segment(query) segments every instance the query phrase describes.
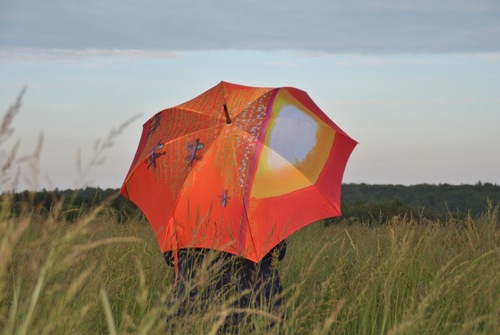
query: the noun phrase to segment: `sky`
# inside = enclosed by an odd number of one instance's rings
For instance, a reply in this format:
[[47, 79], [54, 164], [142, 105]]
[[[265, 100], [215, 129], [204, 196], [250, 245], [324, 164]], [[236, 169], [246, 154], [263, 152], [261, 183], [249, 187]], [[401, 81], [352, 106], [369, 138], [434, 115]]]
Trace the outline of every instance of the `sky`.
[[[244, 0], [138, 1], [0, 0], [0, 115], [4, 116], [23, 91], [21, 108], [7, 128], [14, 131], [8, 136], [0, 136], [0, 158], [2, 162], [2, 184], [17, 179], [17, 189], [61, 189], [91, 186], [119, 188], [130, 166], [145, 122], [157, 112], [193, 98], [223, 80], [244, 85], [272, 87], [291, 86], [305, 90], [330, 118], [359, 143], [351, 156], [344, 175], [344, 182], [353, 183], [414, 185], [424, 183], [474, 184], [478, 182], [500, 183], [500, 2], [496, 0], [362, 0], [256, 1]], [[19, 141], [13, 166], [4, 167], [10, 153]]]

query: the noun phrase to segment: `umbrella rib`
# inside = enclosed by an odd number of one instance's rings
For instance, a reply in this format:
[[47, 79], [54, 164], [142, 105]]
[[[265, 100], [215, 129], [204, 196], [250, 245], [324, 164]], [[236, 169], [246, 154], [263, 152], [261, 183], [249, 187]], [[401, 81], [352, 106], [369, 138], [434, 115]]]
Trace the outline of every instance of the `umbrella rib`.
[[[188, 173], [184, 179], [184, 182], [183, 182], [175, 201], [172, 207], [172, 213], [176, 211], [175, 210], [180, 200], [180, 198], [178, 195], [182, 193], [185, 188], [186, 184], [186, 181], [189, 180], [190, 176], [192, 175], [194, 170], [197, 163], [194, 163], [193, 166]], [[208, 155], [209, 151], [212, 146], [211, 145], [207, 145], [204, 149], [205, 150], [205, 154]], [[185, 135], [186, 136], [179, 137], [175, 139], [176, 140], [181, 139], [193, 134], [194, 133], [195, 133], [199, 131], [195, 131]], [[219, 127], [221, 125], [215, 125], [205, 128], [203, 128], [203, 130], [207, 130], [207, 129]], [[166, 142], [166, 144], [172, 142], [173, 140], [172, 141]]]
[[238, 129], [248, 134], [249, 134], [249, 136], [254, 138], [260, 143], [264, 146], [268, 148], [280, 156], [283, 160], [287, 162], [300, 172], [303, 175], [313, 184], [313, 182], [306, 176], [294, 165], [278, 151], [274, 148], [272, 146], [268, 145], [259, 139], [258, 137], [251, 133], [247, 130], [243, 128], [238, 126]]
[[281, 152], [269, 145], [268, 145], [261, 141], [258, 141], [264, 146], [270, 149], [270, 150], [278, 155], [285, 161], [289, 164], [303, 176], [312, 184], [314, 184], [304, 173], [291, 162], [286, 158], [284, 156]]
[[[222, 126], [222, 124], [215, 124], [217, 125], [212, 125], [205, 128], [197, 129], [196, 130], [182, 135], [183, 136], [176, 137], [168, 141], [162, 143], [165, 145], [169, 144], [173, 142], [181, 140], [194, 134], [200, 131], [210, 130], [212, 128], [216, 128]], [[138, 169], [140, 165], [138, 162], [134, 167], [132, 171], [128, 174], [128, 178], [126, 179], [124, 183], [133, 176], [137, 169]], [[149, 157], [149, 153], [147, 151], [143, 151], [146, 153], [137, 161], [143, 163]], [[207, 150], [209, 146], [207, 146]]]
[[[267, 91], [253, 97], [253, 100], [249, 100], [247, 101], [245, 106], [240, 108], [237, 110], [235, 112], [232, 116], [233, 121], [235, 120], [249, 108], [263, 97], [266, 95], [271, 94], [277, 90], [279, 90], [279, 88], [268, 88]], [[226, 99], [224, 99], [225, 104], [227, 104]], [[226, 93], [224, 90], [224, 95], [226, 95]]]
[[217, 124], [215, 125], [211, 125], [204, 128], [198, 128], [195, 130], [174, 138], [166, 142], [164, 142], [162, 143], [166, 145], [193, 135], [202, 131], [211, 130], [209, 129], [220, 127], [223, 125], [221, 124]]
[[243, 199], [243, 205], [244, 213], [245, 217], [246, 227], [245, 227], [247, 231], [250, 235], [250, 238], [252, 242], [253, 249], [256, 253], [256, 245], [253, 233], [251, 229], [248, 229], [249, 218], [246, 204], [245, 199], [244, 197]]
[[327, 197], [325, 195], [321, 190], [319, 190], [315, 182], [313, 182], [309, 179], [307, 175], [306, 175], [299, 169], [293, 164], [289, 162], [289, 160], [284, 157], [280, 152], [274, 149], [270, 146], [266, 144], [261, 141], [258, 141], [264, 146], [265, 146], [277, 154], [287, 162], [296, 170], [309, 181], [310, 185], [307, 187], [314, 187], [321, 196], [322, 197], [333, 207], [339, 207]]
[[[254, 236], [252, 230], [248, 229], [249, 217], [247, 209], [247, 195], [248, 189], [244, 188], [242, 194], [241, 193], [244, 216], [240, 230], [239, 238], [241, 239], [242, 235], [242, 229], [245, 228], [247, 234], [249, 232], [252, 245], [254, 250], [256, 250], [256, 246]], [[233, 140], [234, 136], [230, 136], [231, 140], [232, 156], [235, 168], [239, 172], [239, 162], [236, 155], [237, 149]], [[249, 134], [251, 137], [255, 137], [240, 127], [238, 127], [239, 130]], [[245, 227], [242, 226], [245, 222]]]
[[[188, 112], [196, 114], [210, 117], [214, 119], [220, 120], [225, 122], [225, 118], [220, 117], [218, 116], [220, 115], [216, 114], [203, 113], [198, 110], [192, 109], [193, 108], [181, 107], [173, 107], [166, 110], [178, 110], [184, 112]], [[223, 116], [224, 116], [224, 114], [220, 114]]]

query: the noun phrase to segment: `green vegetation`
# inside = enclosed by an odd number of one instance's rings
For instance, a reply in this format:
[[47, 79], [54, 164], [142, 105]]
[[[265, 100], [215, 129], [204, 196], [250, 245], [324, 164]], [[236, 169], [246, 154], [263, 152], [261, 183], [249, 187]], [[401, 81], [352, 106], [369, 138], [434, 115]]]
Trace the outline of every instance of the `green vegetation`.
[[463, 219], [470, 215], [475, 218], [481, 216], [488, 201], [495, 203], [500, 202], [500, 185], [479, 182], [474, 185], [457, 185], [441, 184], [437, 185], [423, 184], [409, 186], [393, 185], [344, 184], [342, 191], [342, 208], [344, 217], [349, 218], [354, 217], [363, 222], [384, 221], [395, 216], [402, 215], [445, 221], [450, 216], [458, 216]]
[[[357, 222], [343, 222], [326, 226], [320, 222], [310, 225], [289, 238], [288, 254], [280, 266], [287, 297], [286, 318], [280, 329], [285, 334], [491, 334], [500, 330], [500, 231], [498, 215], [499, 207], [490, 204], [479, 218], [449, 217], [445, 223], [403, 216], [375, 226]], [[167, 304], [171, 291], [172, 269], [166, 266], [149, 225], [142, 218], [132, 217], [125, 220], [113, 214], [105, 201], [81, 210], [71, 222], [66, 221], [61, 200], [55, 202], [47, 213], [37, 214], [27, 201], [21, 212], [15, 213], [9, 209], [13, 198], [3, 195], [0, 219], [0, 334], [94, 334], [98, 333], [145, 334], [173, 333], [180, 334], [215, 334], [222, 318], [230, 312], [229, 305], [212, 305], [205, 315], [189, 315], [176, 321]], [[243, 333], [265, 334], [263, 327], [271, 316], [257, 311], [247, 311], [252, 315], [253, 325], [243, 324]]]
[[[353, 222], [360, 222], [373, 225], [383, 223], [395, 217], [402, 216], [444, 222], [454, 217], [463, 220], [470, 216], [474, 218], [480, 217], [483, 213], [487, 202], [500, 203], [500, 185], [479, 182], [475, 185], [450, 185], [446, 184], [434, 185], [423, 184], [410, 186], [390, 185], [344, 184], [342, 190], [342, 206], [343, 218], [328, 219], [326, 224], [344, 221]], [[140, 211], [125, 198], [117, 196], [118, 189], [103, 189], [88, 187], [80, 190], [62, 190], [30, 192], [26, 191], [13, 194], [11, 208], [18, 214], [26, 202], [30, 201], [38, 213], [46, 215], [59, 199], [64, 199], [62, 206], [64, 219], [70, 221], [77, 220], [78, 216], [89, 211], [92, 207], [105, 201], [109, 204], [106, 211], [111, 211], [121, 223], [133, 218], [139, 219], [142, 215]]]
[[[313, 223], [289, 238], [287, 257], [279, 264], [286, 295], [286, 317], [280, 325], [269, 330], [266, 326], [273, 316], [261, 310], [245, 310], [251, 321], [240, 326], [242, 334], [500, 334], [500, 235], [498, 186], [487, 184], [451, 188], [447, 185], [437, 185], [432, 200], [426, 190], [434, 187], [371, 186], [362, 184], [344, 186], [344, 218]], [[0, 335], [29, 334], [217, 334], [225, 317], [232, 311], [229, 303], [211, 304], [207, 312], [175, 318], [169, 301], [172, 284], [172, 268], [166, 266], [151, 228], [134, 206], [116, 194], [116, 190], [87, 189], [75, 191], [3, 193], [0, 198]], [[0, 130], [0, 183], [2, 187], [16, 184], [15, 161], [16, 143], [12, 151], [4, 151], [3, 145], [12, 133], [11, 123], [20, 106], [21, 94], [2, 120]], [[456, 203], [454, 194], [459, 190], [468, 190], [461, 198], [464, 202]], [[29, 164], [35, 168], [39, 153], [38, 149]], [[111, 141], [107, 140], [96, 156], [100, 157]], [[418, 190], [427, 196], [410, 198]], [[210, 276], [200, 280], [210, 281]], [[482, 207], [475, 207], [478, 200]]]

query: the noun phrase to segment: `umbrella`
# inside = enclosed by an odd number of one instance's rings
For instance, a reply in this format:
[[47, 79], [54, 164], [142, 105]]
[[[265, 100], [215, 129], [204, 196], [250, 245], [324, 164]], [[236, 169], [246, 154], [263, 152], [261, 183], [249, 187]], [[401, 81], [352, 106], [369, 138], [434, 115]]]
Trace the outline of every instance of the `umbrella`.
[[257, 262], [278, 243], [302, 227], [324, 218], [341, 215], [340, 198], [342, 178], [349, 156], [357, 143], [328, 118], [304, 91], [292, 87], [266, 88], [243, 86], [223, 81], [195, 98], [179, 105], [160, 111], [145, 123], [137, 151], [120, 192], [140, 208], [152, 226], [161, 250], [166, 251], [192, 247], [214, 249], [238, 255]]

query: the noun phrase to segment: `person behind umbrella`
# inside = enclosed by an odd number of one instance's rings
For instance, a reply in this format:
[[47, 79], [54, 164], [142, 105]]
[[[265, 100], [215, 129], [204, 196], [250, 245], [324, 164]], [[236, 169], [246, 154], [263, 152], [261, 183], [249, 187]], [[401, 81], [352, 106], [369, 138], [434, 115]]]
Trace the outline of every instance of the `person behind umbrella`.
[[[237, 284], [237, 290], [239, 297], [237, 305], [240, 309], [249, 308], [257, 309], [272, 313], [277, 317], [281, 319], [284, 313], [284, 306], [285, 300], [283, 294], [283, 289], [277, 265], [285, 256], [287, 246], [285, 241], [282, 241], [268, 253], [264, 257], [258, 264], [239, 256], [236, 267], [232, 270], [236, 272]], [[245, 317], [244, 313], [236, 313], [233, 317], [233, 322], [239, 323]], [[271, 322], [271, 326], [274, 326], [275, 322]]]
[[227, 268], [229, 264], [228, 260], [229, 256], [228, 254], [211, 250], [199, 248], [190, 248], [177, 250], [177, 255], [172, 251], [164, 252], [164, 257], [168, 265], [175, 268], [174, 275], [174, 284], [170, 304], [175, 309], [175, 313], [178, 317], [192, 313], [203, 313], [207, 310], [209, 303], [217, 299], [223, 299], [230, 280], [230, 272]]
[[[195, 248], [177, 250], [177, 261], [172, 251], [165, 252], [164, 255], [167, 265], [177, 267], [171, 304], [176, 310], [176, 315], [181, 316], [191, 313], [202, 313], [206, 311], [209, 303], [217, 301], [221, 302], [225, 299], [231, 298], [231, 294], [237, 293], [237, 299], [234, 307], [241, 311], [230, 315], [223, 326], [223, 330], [227, 331], [236, 329], [249, 313], [241, 312], [242, 309], [249, 308], [263, 310], [273, 313], [278, 318], [283, 318], [284, 306], [283, 288], [278, 270], [277, 263], [285, 257], [286, 251], [286, 242], [282, 241], [267, 254], [259, 263], [255, 263], [242, 257], [206, 249]], [[209, 282], [204, 282], [201, 278], [209, 278]], [[271, 326], [276, 323], [272, 321]]]

